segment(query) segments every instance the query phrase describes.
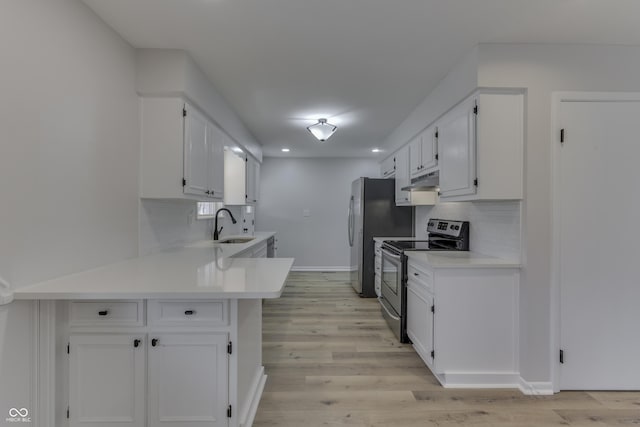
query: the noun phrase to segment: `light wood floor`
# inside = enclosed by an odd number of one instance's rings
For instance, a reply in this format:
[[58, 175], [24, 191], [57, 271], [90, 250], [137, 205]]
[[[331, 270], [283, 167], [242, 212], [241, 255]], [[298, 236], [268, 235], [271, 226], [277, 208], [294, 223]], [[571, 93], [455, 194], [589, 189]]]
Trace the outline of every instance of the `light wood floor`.
[[263, 315], [263, 357], [268, 377], [267, 383], [253, 426], [308, 427], [330, 425], [369, 426], [451, 426], [456, 425], [489, 426], [603, 426], [640, 425], [640, 392], [564, 392], [551, 396], [532, 397], [523, 395], [517, 390], [459, 390], [442, 388], [410, 346], [399, 344], [382, 319], [377, 300], [358, 298], [347, 282], [346, 273], [291, 273], [283, 298], [265, 301]]

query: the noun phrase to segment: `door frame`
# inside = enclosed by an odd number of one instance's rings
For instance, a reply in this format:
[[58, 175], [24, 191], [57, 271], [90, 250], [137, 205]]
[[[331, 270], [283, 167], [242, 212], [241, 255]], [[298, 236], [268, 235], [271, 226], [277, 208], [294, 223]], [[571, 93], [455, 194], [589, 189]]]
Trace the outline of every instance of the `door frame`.
[[561, 104], [565, 102], [640, 102], [640, 92], [603, 92], [573, 91], [558, 91], [552, 93], [550, 141], [552, 145], [551, 154], [551, 201], [552, 205], [550, 266], [551, 268], [550, 297], [550, 359], [552, 388], [555, 393], [560, 391], [560, 370], [559, 353], [561, 346], [561, 312], [562, 308], [561, 299], [560, 266], [559, 260], [561, 245], [560, 237], [561, 225], [561, 197], [559, 185], [560, 169], [560, 133], [561, 125], [559, 116]]

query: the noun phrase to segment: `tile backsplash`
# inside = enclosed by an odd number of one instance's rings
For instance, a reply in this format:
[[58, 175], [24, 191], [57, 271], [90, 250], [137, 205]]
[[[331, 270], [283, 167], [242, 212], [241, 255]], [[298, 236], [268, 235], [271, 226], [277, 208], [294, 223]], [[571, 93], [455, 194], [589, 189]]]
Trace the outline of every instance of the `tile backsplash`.
[[[145, 255], [176, 247], [180, 247], [198, 240], [212, 239], [212, 220], [196, 220], [196, 202], [147, 199], [141, 199], [139, 213], [139, 255]], [[238, 220], [238, 224], [232, 224], [230, 218], [219, 218], [219, 225], [224, 227], [222, 236], [242, 233], [241, 206], [227, 206]]]
[[426, 226], [429, 218], [435, 218], [470, 221], [470, 250], [487, 255], [510, 259], [519, 260], [521, 256], [521, 201], [496, 201], [494, 202], [463, 202], [443, 203], [433, 206], [416, 206], [415, 217], [416, 222], [415, 237], [420, 238], [427, 238]]

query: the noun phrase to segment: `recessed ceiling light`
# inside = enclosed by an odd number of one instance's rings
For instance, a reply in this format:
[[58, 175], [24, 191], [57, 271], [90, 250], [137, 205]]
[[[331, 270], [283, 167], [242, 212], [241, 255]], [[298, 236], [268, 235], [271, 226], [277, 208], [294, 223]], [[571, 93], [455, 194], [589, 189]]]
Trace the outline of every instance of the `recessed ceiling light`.
[[373, 153], [377, 153], [382, 152], [382, 150], [378, 148], [374, 148], [371, 150]]
[[281, 151], [284, 152], [290, 152], [290, 149], [288, 148], [282, 148]]

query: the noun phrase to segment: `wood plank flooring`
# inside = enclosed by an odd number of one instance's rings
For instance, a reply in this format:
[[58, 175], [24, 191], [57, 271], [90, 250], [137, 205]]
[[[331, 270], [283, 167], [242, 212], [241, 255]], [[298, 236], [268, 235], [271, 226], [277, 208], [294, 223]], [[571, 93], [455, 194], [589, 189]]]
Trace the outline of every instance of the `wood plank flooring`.
[[347, 273], [291, 273], [283, 297], [276, 300], [266, 300], [263, 309], [263, 357], [268, 379], [253, 426], [306, 427], [333, 425], [360, 426], [450, 426], [469, 425], [477, 427], [500, 426], [616, 426], [640, 425], [640, 392], [563, 392], [553, 396], [525, 396], [517, 390], [459, 390], [442, 388], [410, 345], [399, 344], [382, 318], [377, 300], [358, 298], [347, 282]]

